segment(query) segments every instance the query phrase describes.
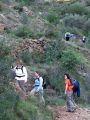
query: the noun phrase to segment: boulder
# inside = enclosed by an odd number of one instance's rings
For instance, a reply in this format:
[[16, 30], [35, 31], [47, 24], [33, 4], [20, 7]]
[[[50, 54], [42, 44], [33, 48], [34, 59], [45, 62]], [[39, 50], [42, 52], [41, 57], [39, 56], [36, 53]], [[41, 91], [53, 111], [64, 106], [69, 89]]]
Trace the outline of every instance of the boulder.
[[17, 27], [15, 26], [20, 25], [20, 15], [16, 12], [12, 10], [12, 11], [7, 14], [6, 13], [2, 14], [0, 14], [0, 23], [4, 25], [1, 25], [1, 27], [9, 28], [13, 27]]
[[0, 24], [0, 32], [4, 32], [5, 28], [5, 25], [4, 24]]
[[33, 12], [30, 10], [25, 6], [23, 6], [23, 11], [29, 16], [33, 16]]

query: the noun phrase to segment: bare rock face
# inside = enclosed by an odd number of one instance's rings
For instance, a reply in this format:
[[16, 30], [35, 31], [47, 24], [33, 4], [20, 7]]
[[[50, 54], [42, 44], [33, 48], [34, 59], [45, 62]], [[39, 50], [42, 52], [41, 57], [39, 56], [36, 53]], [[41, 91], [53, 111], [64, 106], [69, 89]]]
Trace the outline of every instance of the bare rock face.
[[0, 33], [4, 32], [5, 29], [5, 25], [4, 24], [0, 24]]
[[20, 16], [16, 11], [12, 10], [9, 12], [0, 14], [0, 23], [1, 23], [0, 27], [2, 30], [0, 30], [1, 31], [3, 31], [3, 27], [4, 28], [6, 28], [17, 27], [15, 26], [20, 25]]
[[3, 3], [7, 5], [13, 5], [15, 2], [15, 0], [3, 0]]
[[44, 51], [44, 47], [47, 41], [48, 40], [44, 37], [43, 37], [39, 39], [29, 39], [25, 40], [17, 46], [16, 47], [12, 52], [11, 50], [12, 55], [17, 56], [17, 54], [22, 52], [23, 51], [28, 49], [30, 53], [36, 51], [40, 52], [41, 53], [45, 52]]
[[24, 12], [29, 16], [33, 16], [34, 13], [30, 10], [27, 8], [29, 7], [23, 6], [23, 12]]

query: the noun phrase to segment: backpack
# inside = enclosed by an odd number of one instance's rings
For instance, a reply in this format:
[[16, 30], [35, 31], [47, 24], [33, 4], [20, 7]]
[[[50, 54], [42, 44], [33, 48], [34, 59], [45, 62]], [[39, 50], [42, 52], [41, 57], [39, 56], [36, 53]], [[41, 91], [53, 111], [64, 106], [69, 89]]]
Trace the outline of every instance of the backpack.
[[80, 97], [80, 85], [78, 81], [74, 79], [75, 80], [70, 80], [72, 81], [73, 89], [73, 93], [78, 95], [76, 96], [79, 97]]
[[47, 81], [43, 80], [43, 88], [46, 89], [46, 85], [47, 87], [46, 83], [46, 82]]
[[23, 74], [23, 65], [20, 67], [16, 66], [16, 69], [21, 69]]
[[[45, 90], [46, 88], [46, 82], [43, 78], [43, 84], [42, 86]], [[39, 78], [38, 79], [39, 81]]]

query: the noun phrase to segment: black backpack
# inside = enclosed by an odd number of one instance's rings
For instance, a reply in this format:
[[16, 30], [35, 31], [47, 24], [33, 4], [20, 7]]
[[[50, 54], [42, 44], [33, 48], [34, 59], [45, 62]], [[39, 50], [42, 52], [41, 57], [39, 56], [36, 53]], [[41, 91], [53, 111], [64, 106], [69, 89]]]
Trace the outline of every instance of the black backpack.
[[23, 65], [20, 67], [16, 66], [16, 69], [21, 69], [23, 74]]

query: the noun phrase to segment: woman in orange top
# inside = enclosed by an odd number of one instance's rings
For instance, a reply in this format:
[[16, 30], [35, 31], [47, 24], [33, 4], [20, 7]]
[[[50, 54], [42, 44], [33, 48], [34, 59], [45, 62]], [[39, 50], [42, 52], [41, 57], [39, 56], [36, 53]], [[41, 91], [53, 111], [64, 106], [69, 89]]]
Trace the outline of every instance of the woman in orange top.
[[65, 84], [65, 92], [66, 98], [67, 108], [67, 112], [74, 112], [75, 111], [75, 107], [74, 103], [75, 103], [73, 99], [73, 86], [71, 82], [71, 80], [69, 74], [64, 74]]

